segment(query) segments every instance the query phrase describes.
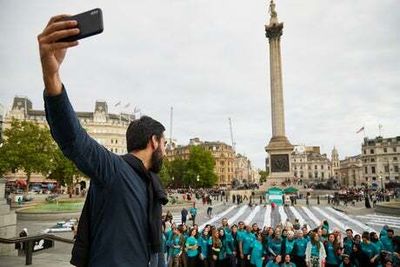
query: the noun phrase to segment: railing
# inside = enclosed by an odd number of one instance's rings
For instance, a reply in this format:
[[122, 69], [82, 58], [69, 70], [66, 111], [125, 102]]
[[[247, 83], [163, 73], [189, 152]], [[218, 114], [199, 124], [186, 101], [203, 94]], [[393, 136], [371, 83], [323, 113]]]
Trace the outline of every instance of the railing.
[[26, 245], [24, 245], [26, 260], [25, 265], [32, 265], [32, 257], [34, 245], [34, 242], [36, 242], [39, 240], [47, 240], [58, 241], [66, 243], [73, 244], [75, 240], [64, 238], [49, 234], [43, 234], [39, 235], [25, 237], [5, 238], [0, 238], [0, 243], [7, 244], [13, 244], [22, 243]]

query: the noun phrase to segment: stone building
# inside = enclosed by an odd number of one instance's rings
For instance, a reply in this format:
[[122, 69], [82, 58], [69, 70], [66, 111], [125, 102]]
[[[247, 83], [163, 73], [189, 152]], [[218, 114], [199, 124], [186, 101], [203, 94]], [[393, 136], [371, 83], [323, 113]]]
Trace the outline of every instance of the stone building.
[[352, 187], [361, 186], [365, 184], [365, 179], [363, 175], [363, 165], [361, 157], [361, 155], [357, 155], [355, 156], [347, 157], [343, 160], [340, 161], [340, 168], [335, 171], [339, 174], [334, 177], [338, 177], [340, 180], [341, 185]]
[[173, 160], [177, 158], [180, 158], [185, 160], [189, 159], [190, 149], [191, 146], [200, 146], [206, 150], [211, 152], [215, 160], [215, 172], [218, 176], [218, 180], [217, 184], [220, 186], [230, 186], [234, 177], [235, 172], [234, 165], [235, 157], [235, 153], [231, 146], [219, 141], [213, 142], [206, 141], [202, 141], [198, 138], [190, 139], [189, 145], [178, 145], [173, 149], [166, 149], [167, 157], [169, 160]]
[[[124, 154], [127, 152], [126, 147], [126, 130], [130, 122], [134, 119], [134, 115], [121, 113], [119, 114], [113, 114], [108, 112], [108, 104], [104, 101], [96, 101], [94, 111], [92, 112], [76, 112], [82, 126], [88, 133], [92, 137], [109, 150], [117, 154]], [[12, 119], [32, 121], [44, 126], [48, 124], [47, 123], [44, 110], [36, 110], [32, 108], [32, 103], [27, 97], [15, 97], [11, 108], [6, 114], [4, 119], [3, 128], [6, 129], [10, 127]], [[32, 175], [32, 182], [39, 181], [44, 178], [39, 175]], [[22, 177], [13, 177], [16, 178], [24, 178], [22, 173]], [[21, 176], [21, 173], [16, 174]]]
[[381, 186], [386, 183], [395, 181], [399, 182], [400, 172], [400, 136], [385, 138], [379, 136], [373, 139], [365, 138], [362, 144], [361, 158], [363, 166], [363, 175], [369, 185], [374, 184]]
[[340, 164], [339, 155], [337, 150], [336, 147], [334, 147], [331, 153], [331, 172], [330, 176], [333, 177], [339, 177], [340, 172], [339, 174]]
[[323, 181], [329, 179], [331, 175], [331, 163], [326, 154], [320, 154], [320, 146], [295, 146], [295, 147], [291, 155], [291, 161], [292, 171], [294, 175], [295, 179], [302, 180], [303, 182], [314, 181]]
[[245, 156], [241, 154], [236, 154], [234, 162], [234, 178], [238, 180], [238, 181], [242, 183], [246, 182], [254, 184], [254, 183], [258, 184], [260, 180], [260, 178], [259, 171], [252, 165], [250, 160]]

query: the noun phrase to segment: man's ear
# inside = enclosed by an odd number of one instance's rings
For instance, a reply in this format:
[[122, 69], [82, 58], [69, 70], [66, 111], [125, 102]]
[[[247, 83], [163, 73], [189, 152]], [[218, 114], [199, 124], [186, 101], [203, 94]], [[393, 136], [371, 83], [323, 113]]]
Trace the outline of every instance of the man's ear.
[[156, 150], [158, 148], [159, 144], [159, 143], [156, 136], [154, 134], [151, 139], [151, 145], [152, 149]]

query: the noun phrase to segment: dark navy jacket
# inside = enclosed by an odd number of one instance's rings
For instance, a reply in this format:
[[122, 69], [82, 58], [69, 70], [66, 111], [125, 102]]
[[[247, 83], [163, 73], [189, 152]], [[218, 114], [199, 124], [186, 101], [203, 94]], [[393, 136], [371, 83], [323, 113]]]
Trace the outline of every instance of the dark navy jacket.
[[88, 193], [91, 201], [89, 209], [90, 223], [90, 255], [89, 266], [148, 266], [150, 252], [149, 243], [148, 208], [147, 186], [145, 182], [121, 157], [110, 152], [91, 138], [81, 126], [77, 117], [69, 101], [66, 91], [63, 89], [62, 94], [55, 96], [44, 96], [45, 103], [46, 117], [53, 137], [66, 157], [72, 160], [81, 171], [91, 178], [91, 185]]

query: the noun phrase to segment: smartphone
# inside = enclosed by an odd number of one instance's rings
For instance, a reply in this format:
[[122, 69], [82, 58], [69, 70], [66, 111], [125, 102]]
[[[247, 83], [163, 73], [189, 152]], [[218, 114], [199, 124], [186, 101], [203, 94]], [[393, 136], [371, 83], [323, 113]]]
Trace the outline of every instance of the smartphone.
[[77, 26], [80, 30], [80, 33], [78, 35], [72, 36], [58, 40], [58, 42], [71, 42], [98, 34], [102, 33], [104, 29], [103, 26], [103, 22], [102, 11], [99, 7], [95, 9], [91, 10], [69, 17], [63, 18], [63, 20], [75, 20], [78, 22]]

